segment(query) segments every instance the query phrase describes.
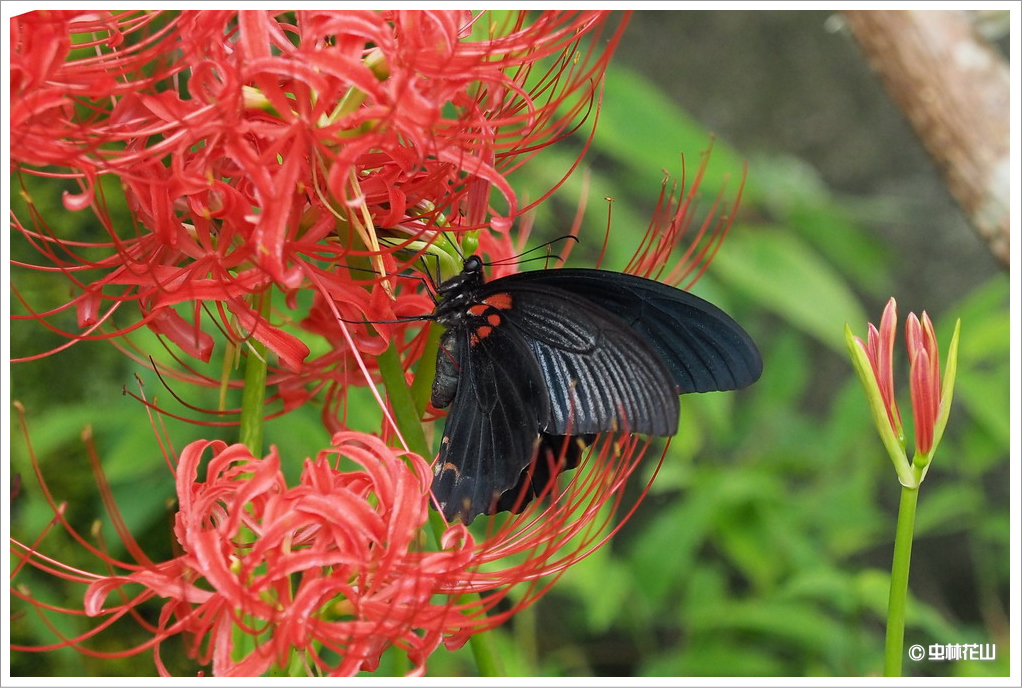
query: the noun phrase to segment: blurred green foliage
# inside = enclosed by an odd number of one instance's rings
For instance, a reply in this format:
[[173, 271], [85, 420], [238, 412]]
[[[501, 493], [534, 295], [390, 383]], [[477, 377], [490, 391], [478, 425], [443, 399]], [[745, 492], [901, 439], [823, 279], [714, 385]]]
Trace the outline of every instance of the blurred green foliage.
[[[848, 203], [836, 200], [806, 164], [780, 156], [751, 158], [738, 219], [708, 272], [692, 290], [713, 300], [743, 323], [764, 350], [763, 380], [743, 392], [684, 397], [682, 425], [643, 505], [614, 541], [568, 571], [546, 597], [496, 632], [506, 672], [512, 675], [864, 676], [880, 674], [889, 569], [899, 484], [874, 429], [858, 382], [844, 356], [844, 323], [864, 337], [867, 321], [877, 321], [900, 262]], [[1008, 652], [1008, 279], [995, 273], [951, 308], [932, 314], [944, 352], [956, 317], [963, 323], [956, 397], [947, 434], [920, 494], [906, 644], [997, 643], [996, 662], [905, 663], [909, 675], [1008, 675]], [[171, 485], [144, 409], [118, 389], [140, 376], [149, 395], [167, 394], [150, 371], [101, 342], [81, 344], [48, 358], [13, 366], [12, 395], [27, 403], [32, 441], [54, 492], [73, 505], [70, 521], [86, 535], [96, 519], [111, 534], [79, 434], [90, 424], [114, 498], [144, 548], [155, 558], [170, 554]], [[575, 263], [584, 264], [600, 250], [607, 216], [603, 196], [615, 196], [607, 265], [618, 269], [629, 259], [645, 229], [665, 171], [679, 173], [684, 152], [689, 180], [712, 137], [638, 75], [616, 67], [609, 72], [586, 185], [578, 173], [536, 215], [536, 242], [565, 233], [585, 188], [590, 199]], [[12, 675], [148, 675], [154, 672], [150, 654], [104, 662], [63, 650], [44, 654], [12, 654]], [[12, 508], [12, 533], [30, 541], [52, 518], [31, 476], [18, 424], [13, 425], [12, 466], [24, 481]], [[307, 407], [270, 422], [264, 437], [294, 458], [313, 455], [328, 440], [315, 408]], [[705, 211], [721, 188], [731, 200], [741, 181], [744, 155], [717, 140], [703, 185]], [[564, 169], [570, 153], [550, 149], [513, 182], [524, 197], [537, 197]], [[66, 588], [28, 571], [18, 576], [37, 598], [72, 607], [80, 606], [81, 587]], [[428, 667], [431, 675], [472, 675], [475, 665], [467, 649], [436, 652]], [[46, 349], [60, 340], [17, 322], [11, 331], [13, 356]], [[67, 213], [42, 188], [32, 193], [40, 208], [69, 232], [84, 232], [82, 214]], [[50, 642], [53, 632], [30, 612], [12, 622], [12, 642]], [[161, 654], [171, 670], [186, 675], [196, 671], [172, 642]], [[46, 541], [75, 565], [81, 549], [56, 530]], [[53, 620], [65, 635], [83, 633], [91, 621], [57, 615]], [[170, 422], [167, 429], [178, 450], [194, 437], [195, 429]], [[114, 628], [101, 642], [110, 651], [139, 642]], [[217, 393], [187, 388], [188, 403], [213, 408]], [[22, 289], [55, 288], [39, 276], [14, 273]], [[907, 393], [906, 362], [899, 348], [900, 389]], [[118, 538], [107, 536], [112, 555], [121, 555]], [[141, 351], [156, 342], [139, 332]], [[352, 413], [374, 406], [354, 401]], [[901, 404], [909, 424], [907, 394]]]

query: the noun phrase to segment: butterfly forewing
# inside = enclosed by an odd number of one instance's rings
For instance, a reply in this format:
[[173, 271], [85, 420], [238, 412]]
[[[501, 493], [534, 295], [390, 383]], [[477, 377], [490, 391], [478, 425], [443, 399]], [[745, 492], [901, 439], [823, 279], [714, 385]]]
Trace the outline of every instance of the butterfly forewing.
[[618, 317], [572, 294], [553, 288], [539, 290], [524, 286], [513, 291], [513, 306], [505, 315], [506, 321], [521, 333], [539, 364], [550, 399], [550, 413], [540, 428], [546, 433], [579, 435], [619, 429], [655, 435], [673, 435], [677, 430], [679, 404], [677, 392], [668, 371], [655, 351]]
[[757, 380], [762, 372], [762, 361], [758, 348], [741, 326], [716, 306], [688, 292], [651, 280], [632, 275], [602, 270], [580, 269], [559, 269], [515, 274], [502, 279], [505, 288], [516, 288], [520, 282], [531, 288], [553, 288], [569, 292], [618, 316], [658, 351], [682, 393], [734, 390], [744, 388]]

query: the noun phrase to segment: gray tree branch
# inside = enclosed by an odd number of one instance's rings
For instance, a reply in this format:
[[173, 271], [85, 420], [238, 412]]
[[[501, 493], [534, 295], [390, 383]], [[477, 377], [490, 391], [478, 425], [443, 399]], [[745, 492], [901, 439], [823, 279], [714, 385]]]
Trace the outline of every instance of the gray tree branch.
[[850, 11], [843, 14], [873, 69], [877, 72], [893, 101], [902, 111], [940, 171], [949, 190], [996, 258], [1009, 267], [1010, 194], [1009, 189], [1009, 70], [1006, 61], [975, 30], [964, 11]]

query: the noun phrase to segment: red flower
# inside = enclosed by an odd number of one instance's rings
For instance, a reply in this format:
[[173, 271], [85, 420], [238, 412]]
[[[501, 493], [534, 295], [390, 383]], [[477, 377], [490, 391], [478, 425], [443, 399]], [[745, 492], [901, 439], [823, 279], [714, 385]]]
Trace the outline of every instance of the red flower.
[[[38, 217], [35, 230], [15, 218], [15, 226], [44, 256], [38, 269], [61, 270], [81, 294], [70, 303], [77, 309], [85, 338], [125, 300], [140, 304], [145, 324], [203, 361], [213, 348], [198, 307], [171, 312], [176, 304], [216, 303], [222, 326], [239, 338], [255, 337], [277, 354], [286, 369], [297, 370], [309, 353], [297, 340], [252, 312], [244, 301], [272, 284], [288, 292], [338, 282], [344, 309], [379, 320], [387, 316], [360, 289], [344, 268], [347, 255], [387, 255], [395, 250], [379, 243], [381, 232], [395, 234], [400, 242], [433, 241], [439, 228], [461, 232], [488, 226], [506, 229], [521, 210], [503, 175], [572, 128], [593, 101], [595, 81], [617, 39], [577, 59], [582, 36], [594, 39], [608, 20], [605, 12], [544, 12], [527, 21], [525, 12], [487, 29], [487, 18], [466, 12], [299, 12], [293, 13], [197, 11], [172, 15], [157, 27], [155, 13], [31, 13], [12, 19], [12, 159], [20, 171], [56, 177], [52, 165], [71, 170], [58, 176], [80, 181], [81, 194], [64, 198], [70, 211], [92, 206], [110, 237], [106, 242], [70, 244]], [[120, 178], [134, 222], [133, 232], [109, 220], [97, 183], [107, 173]], [[503, 213], [488, 205], [490, 185], [498, 188], [508, 205]], [[381, 274], [397, 272], [393, 262], [379, 258], [372, 264]]]
[[[623, 483], [634, 468], [640, 440], [607, 438], [591, 454], [585, 475], [494, 529], [478, 543], [460, 523], [447, 528], [436, 551], [422, 545], [422, 530], [428, 515], [430, 468], [421, 457], [387, 448], [378, 438], [348, 431], [334, 436], [334, 447], [305, 462], [299, 484], [288, 487], [282, 476], [277, 451], [256, 459], [243, 446], [214, 441], [195, 441], [181, 452], [175, 473], [178, 504], [173, 534], [180, 553], [168, 561], [153, 562], [136, 543], [116, 508], [95, 454], [91, 454], [96, 477], [116, 530], [134, 561], [119, 561], [75, 531], [39, 473], [40, 484], [60, 526], [100, 561], [102, 574], [71, 569], [43, 552], [43, 537], [30, 545], [12, 539], [12, 555], [20, 562], [14, 576], [27, 564], [71, 582], [85, 584], [83, 612], [101, 620], [93, 630], [46, 647], [13, 646], [16, 651], [46, 650], [68, 645], [95, 657], [124, 656], [152, 650], [160, 674], [168, 674], [160, 655], [165, 640], [183, 634], [188, 655], [220, 676], [252, 676], [290, 665], [296, 651], [312, 675], [347, 675], [376, 668], [383, 651], [394, 645], [406, 652], [416, 673], [424, 671], [427, 657], [442, 642], [455, 649], [477, 632], [496, 626], [543, 594], [563, 570], [608, 540]], [[140, 624], [141, 639], [135, 647], [108, 653], [92, 647], [94, 636], [126, 617]], [[25, 589], [14, 588], [11, 593], [41, 613], [82, 613], [51, 607], [33, 598]], [[160, 609], [155, 626], [145, 620], [144, 607], [156, 603]], [[522, 585], [514, 602], [495, 614], [493, 609]]]
[[854, 336], [846, 325], [846, 341], [855, 367], [867, 393], [876, 426], [898, 472], [899, 480], [906, 486], [918, 486], [924, 476], [948, 419], [957, 364], [958, 326], [952, 339], [942, 387], [939, 355], [935, 333], [929, 317], [924, 311], [921, 319], [911, 312], [906, 323], [906, 342], [910, 365], [910, 387], [915, 439], [915, 453], [910, 465], [905, 448], [906, 443], [899, 410], [894, 395], [893, 353], [897, 322], [897, 306], [892, 297], [885, 308], [879, 330], [870, 323], [867, 343]]
[[[255, 339], [275, 355], [268, 382], [287, 411], [329, 385], [338, 394], [375, 376], [375, 358], [393, 342], [401, 343], [403, 360], [411, 367], [423, 349], [424, 337], [408, 334], [414, 323], [367, 328], [338, 322], [380, 321], [428, 313], [432, 304], [421, 294], [421, 281], [393, 277], [446, 231], [458, 233], [489, 227], [503, 234], [522, 211], [504, 175], [580, 124], [592, 106], [598, 79], [624, 24], [607, 41], [598, 38], [609, 22], [608, 12], [512, 13], [492, 27], [490, 15], [456, 11], [364, 12], [360, 11], [205, 11], [174, 13], [35, 12], [12, 19], [12, 159], [21, 175], [28, 212], [13, 212], [12, 225], [41, 256], [37, 263], [16, 266], [63, 274], [73, 288], [70, 302], [38, 307], [14, 288], [27, 313], [14, 319], [37, 321], [69, 339], [119, 338], [144, 325], [189, 357], [209, 362], [220, 331], [236, 346]], [[106, 237], [73, 241], [34, 206], [34, 174], [77, 182], [80, 193], [65, 195], [64, 206], [73, 213], [91, 209]], [[120, 180], [131, 221], [118, 214], [119, 201], [99, 181], [110, 174]], [[254, 299], [275, 287], [286, 296], [264, 311], [254, 306]], [[183, 365], [177, 377], [212, 386], [225, 384]], [[503, 209], [489, 203], [492, 186], [505, 198]], [[76, 313], [76, 326], [61, 323], [67, 311]], [[309, 333], [323, 336], [330, 346], [315, 345]], [[138, 317], [121, 306], [138, 305]]]
[[928, 454], [933, 446], [935, 429], [939, 417], [941, 397], [941, 385], [938, 348], [932, 323], [924, 310], [921, 323], [914, 313], [910, 313], [906, 326], [906, 345], [908, 350], [910, 363], [910, 386], [915, 432], [916, 452], [920, 454]]
[[893, 353], [897, 326], [897, 308], [895, 300], [891, 298], [884, 310], [879, 331], [872, 323], [868, 323], [868, 344], [864, 345], [888, 418], [892, 432], [903, 442], [904, 438], [901, 417], [894, 395]]
[[[126, 543], [139, 562], [132, 564], [101, 555], [107, 566], [124, 572], [73, 578], [89, 582], [84, 608], [87, 614], [112, 620], [128, 615], [149, 599], [163, 600], [158, 624], [133, 651], [154, 648], [160, 670], [159, 647], [169, 636], [184, 633], [194, 638], [188, 653], [203, 664], [211, 661], [215, 676], [250, 676], [263, 674], [273, 665], [288, 667], [293, 650], [301, 653], [313, 672], [340, 675], [375, 669], [382, 651], [394, 644], [404, 649], [418, 669], [441, 640], [451, 603], [434, 599], [438, 580], [444, 581], [471, 561], [471, 539], [449, 536], [444, 551], [421, 552], [417, 541], [428, 514], [429, 467], [420, 457], [387, 448], [379, 439], [354, 432], [336, 436], [333, 448], [306, 462], [299, 485], [286, 486], [275, 449], [264, 459], [254, 458], [244, 447], [215, 441], [194, 442], [181, 453], [176, 474], [179, 505], [173, 534], [183, 553], [165, 563], [150, 562], [130, 539]], [[21, 545], [14, 552], [24, 561], [49, 568], [54, 565], [34, 548]], [[257, 641], [251, 651], [237, 645], [237, 627]], [[339, 659], [330, 664], [319, 654], [319, 648], [331, 649]], [[198, 465], [210, 451], [212, 455], [202, 477]], [[338, 465], [351, 461], [359, 468], [343, 470]], [[77, 645], [84, 638], [65, 641]]]

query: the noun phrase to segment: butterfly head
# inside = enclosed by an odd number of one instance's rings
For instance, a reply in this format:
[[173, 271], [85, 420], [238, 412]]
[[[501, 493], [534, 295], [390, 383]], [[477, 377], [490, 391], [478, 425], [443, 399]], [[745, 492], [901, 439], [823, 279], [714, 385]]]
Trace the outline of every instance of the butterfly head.
[[464, 261], [462, 272], [442, 282], [437, 289], [437, 294], [440, 299], [437, 309], [437, 319], [441, 324], [450, 325], [446, 320], [451, 314], [460, 313], [475, 300], [478, 289], [482, 287], [484, 281], [482, 271], [483, 262], [479, 256], [473, 255]]

